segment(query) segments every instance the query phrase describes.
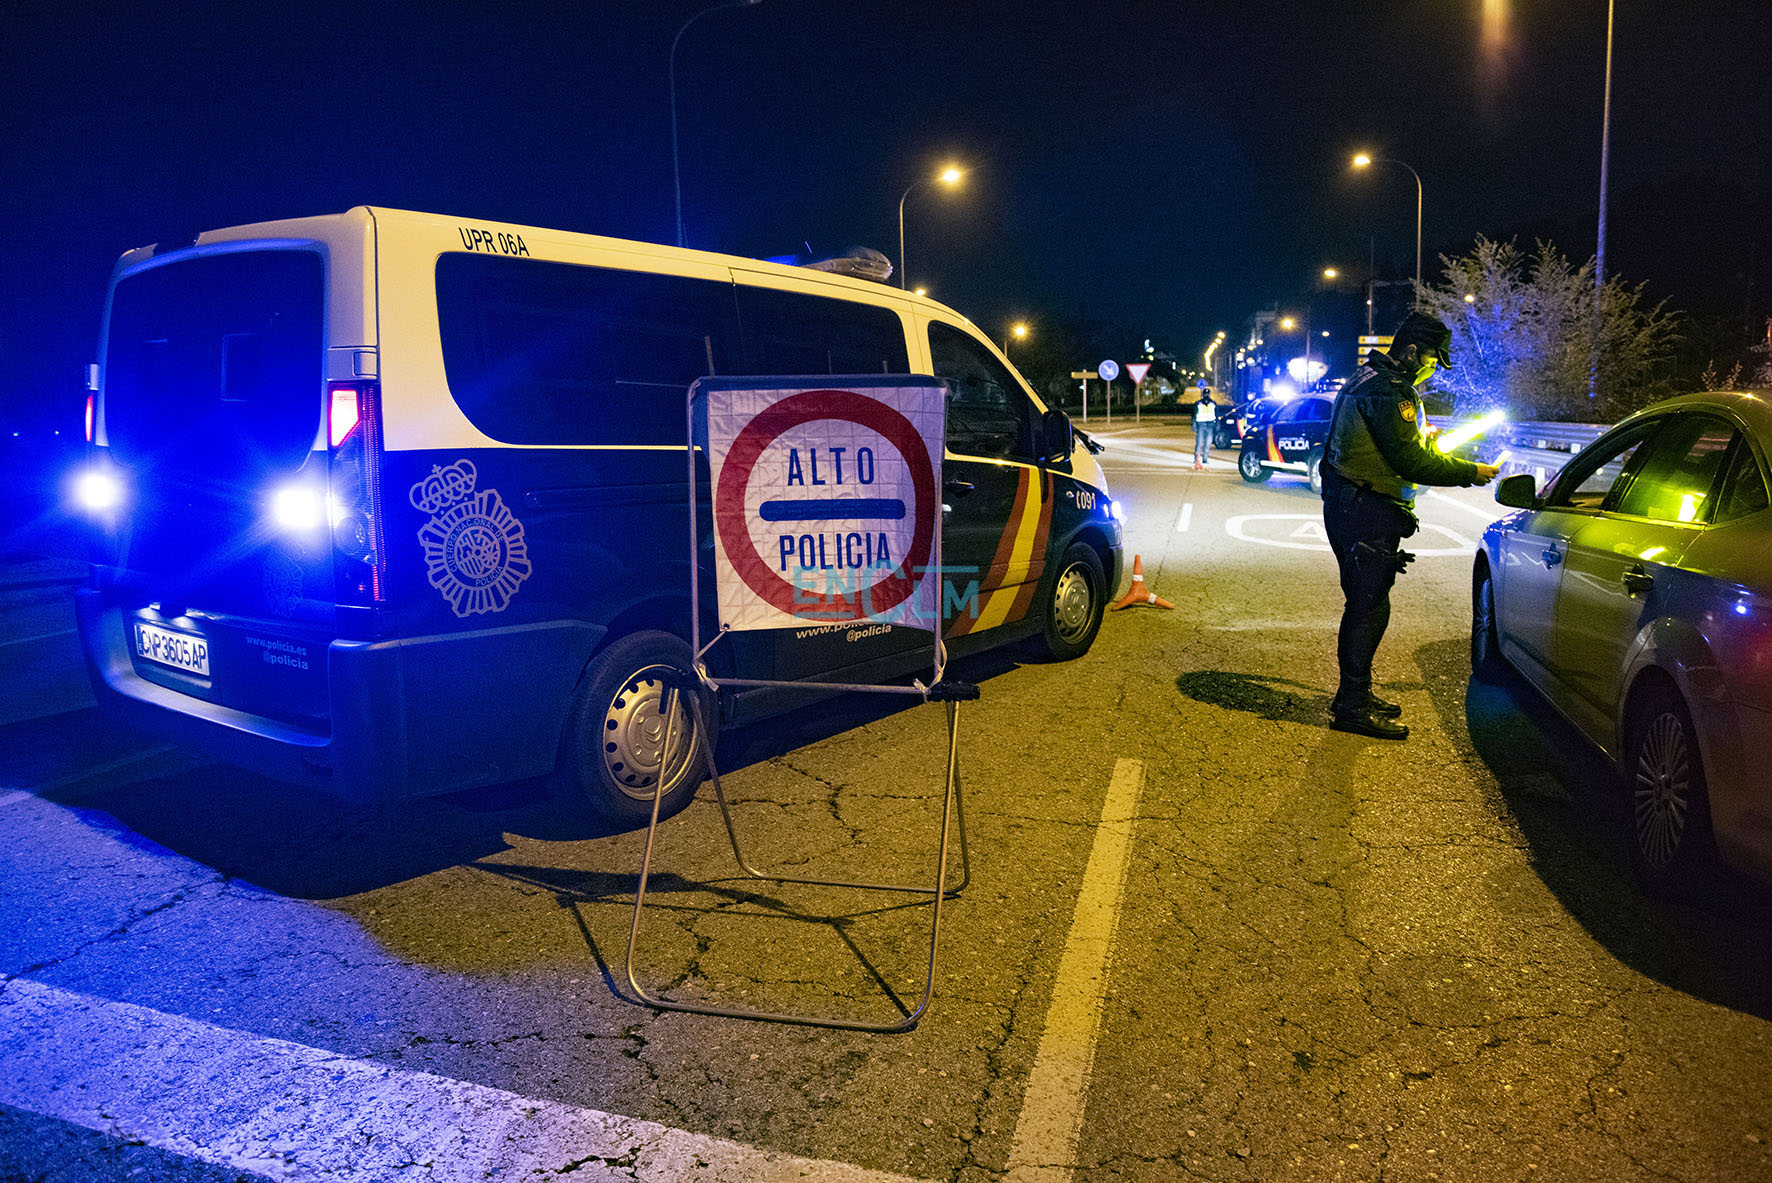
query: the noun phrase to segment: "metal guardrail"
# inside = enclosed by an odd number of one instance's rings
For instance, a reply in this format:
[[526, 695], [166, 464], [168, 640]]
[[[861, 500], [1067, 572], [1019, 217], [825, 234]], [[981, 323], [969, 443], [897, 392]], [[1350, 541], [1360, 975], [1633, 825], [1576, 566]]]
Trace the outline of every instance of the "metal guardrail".
[[[1508, 422], [1477, 445], [1477, 456], [1487, 462], [1501, 462], [1503, 476], [1525, 472], [1533, 475], [1541, 487], [1575, 454], [1598, 438], [1611, 425], [1567, 423], [1540, 421]], [[1461, 417], [1431, 416], [1430, 423], [1443, 428], [1454, 427], [1467, 420]]]

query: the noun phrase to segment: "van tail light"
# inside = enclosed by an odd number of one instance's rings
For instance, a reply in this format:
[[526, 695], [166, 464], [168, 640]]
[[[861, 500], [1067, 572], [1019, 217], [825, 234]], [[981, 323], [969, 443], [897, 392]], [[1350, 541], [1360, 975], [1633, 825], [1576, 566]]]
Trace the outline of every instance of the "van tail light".
[[329, 509], [334, 547], [334, 564], [339, 603], [371, 607], [385, 602], [385, 555], [383, 550], [381, 480], [382, 454], [379, 407], [379, 385], [374, 382], [332, 383], [327, 391], [330, 499]]

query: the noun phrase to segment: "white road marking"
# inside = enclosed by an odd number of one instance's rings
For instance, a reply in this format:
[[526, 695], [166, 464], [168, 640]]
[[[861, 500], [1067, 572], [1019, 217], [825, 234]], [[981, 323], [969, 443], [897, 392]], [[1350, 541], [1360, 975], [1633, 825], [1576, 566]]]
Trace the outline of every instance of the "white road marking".
[[[1308, 528], [1302, 525], [1295, 530], [1295, 536], [1302, 531], [1311, 537], [1322, 537], [1324, 541], [1294, 541], [1289, 538], [1267, 537], [1249, 530], [1249, 524], [1264, 522], [1284, 522], [1321, 523], [1320, 514], [1247, 514], [1233, 516], [1225, 521], [1226, 533], [1239, 540], [1268, 546], [1329, 552], [1331, 548], [1323, 534], [1308, 534]], [[1430, 547], [1404, 540], [1404, 548], [1419, 557], [1471, 556], [1477, 544], [1450, 528], [1434, 523], [1421, 523], [1422, 532], [1432, 531], [1450, 538], [1456, 545], [1449, 547]]]
[[1121, 903], [1144, 769], [1141, 761], [1120, 758], [1115, 764], [1058, 972], [1035, 1061], [1026, 1089], [1009, 1156], [1005, 1183], [1062, 1183], [1071, 1177], [1081, 1132], [1108, 979], [1108, 961]]
[[1432, 490], [1426, 490], [1425, 495], [1437, 502], [1455, 506], [1482, 518], [1486, 523], [1497, 520], [1502, 514], [1504, 507], [1487, 508], [1470, 504], [1455, 497]]
[[835, 1162], [795, 1157], [604, 1112], [519, 1096], [504, 1090], [344, 1057], [326, 1051], [16, 978], [0, 986], [0, 1103], [214, 1165], [287, 1181], [324, 1179], [337, 1183], [477, 1183], [483, 1179], [696, 1180], [736, 1183], [834, 1180], [838, 1183], [910, 1183], [903, 1177]]
[[173, 745], [164, 745], [138, 751], [97, 766], [79, 769], [33, 787], [36, 794], [47, 794], [86, 780], [105, 775], [175, 750]]
[[1193, 508], [1193, 503], [1183, 503], [1175, 528], [1176, 532], [1184, 532], [1189, 529]]
[[75, 634], [77, 629], [63, 629], [26, 637], [10, 639], [0, 643], [0, 648], [21, 645]]

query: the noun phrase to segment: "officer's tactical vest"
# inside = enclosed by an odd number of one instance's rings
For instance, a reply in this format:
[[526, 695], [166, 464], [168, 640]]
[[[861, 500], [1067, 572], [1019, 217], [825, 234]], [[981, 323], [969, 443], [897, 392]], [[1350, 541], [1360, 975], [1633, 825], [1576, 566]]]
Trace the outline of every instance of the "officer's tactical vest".
[[[1413, 389], [1404, 397], [1394, 385], [1368, 365], [1337, 396], [1326, 453], [1326, 460], [1346, 478], [1400, 502], [1406, 502], [1413, 487], [1392, 470], [1383, 457], [1355, 400], [1377, 401], [1370, 409], [1377, 414], [1400, 415], [1399, 407], [1404, 398], [1416, 400]], [[1419, 403], [1415, 411], [1419, 423]]]

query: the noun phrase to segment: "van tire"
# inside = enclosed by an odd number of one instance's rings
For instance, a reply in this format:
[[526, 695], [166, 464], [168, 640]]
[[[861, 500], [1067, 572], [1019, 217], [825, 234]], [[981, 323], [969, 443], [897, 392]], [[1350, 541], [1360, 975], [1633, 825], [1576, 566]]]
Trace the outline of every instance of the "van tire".
[[1107, 594], [1105, 572], [1097, 552], [1086, 543], [1078, 542], [1068, 548], [1060, 561], [1052, 567], [1050, 577], [1042, 582], [1037, 601], [1040, 606], [1040, 632], [1029, 640], [1031, 655], [1040, 660], [1059, 661], [1076, 659], [1089, 651], [1097, 634], [1105, 611]]
[[689, 644], [670, 633], [642, 630], [611, 642], [588, 663], [576, 690], [561, 748], [555, 780], [566, 795], [579, 795], [601, 820], [632, 829], [646, 825], [650, 819], [653, 797], [663, 780], [662, 819], [687, 805], [707, 772], [709, 738], [697, 724], [686, 700], [680, 700], [677, 726], [685, 729], [668, 754], [663, 750], [668, 721], [661, 712], [670, 685], [700, 696], [702, 720], [717, 720], [713, 697], [695, 681]]

